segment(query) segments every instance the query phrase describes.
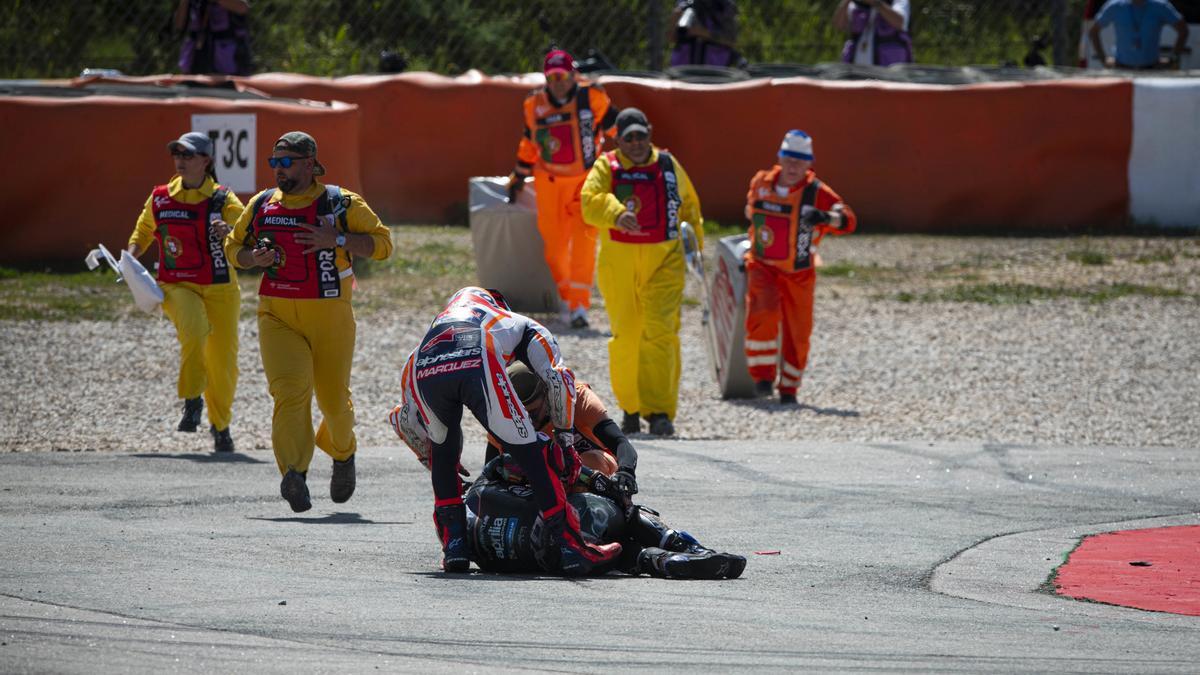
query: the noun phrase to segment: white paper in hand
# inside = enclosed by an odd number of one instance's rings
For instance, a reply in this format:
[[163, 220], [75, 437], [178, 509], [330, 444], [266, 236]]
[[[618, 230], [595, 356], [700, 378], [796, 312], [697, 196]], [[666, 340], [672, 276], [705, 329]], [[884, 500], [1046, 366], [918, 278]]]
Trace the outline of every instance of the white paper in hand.
[[137, 307], [147, 313], [154, 312], [162, 302], [164, 297], [161, 289], [153, 278], [137, 259], [126, 251], [122, 251], [119, 264], [120, 272], [132, 293]]

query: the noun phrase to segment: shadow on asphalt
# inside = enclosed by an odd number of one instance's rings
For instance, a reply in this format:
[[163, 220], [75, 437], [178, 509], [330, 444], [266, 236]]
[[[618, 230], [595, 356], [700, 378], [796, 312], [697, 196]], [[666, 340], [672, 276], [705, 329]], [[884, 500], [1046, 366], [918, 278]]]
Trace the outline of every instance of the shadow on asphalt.
[[862, 416], [858, 410], [846, 410], [834, 408], [822, 408], [805, 403], [791, 404], [780, 404], [774, 399], [727, 399], [726, 403], [736, 406], [763, 409], [770, 411], [776, 411], [807, 410], [819, 415], [828, 416], [834, 416], [848, 418]]
[[412, 521], [379, 521], [363, 518], [358, 512], [337, 512], [319, 517], [306, 517], [296, 516], [268, 518], [264, 517], [246, 516], [247, 519], [282, 523], [293, 522], [314, 525], [347, 524], [380, 524], [384, 525], [407, 524], [412, 524]]
[[535, 574], [528, 574], [512, 572], [489, 572], [473, 569], [467, 573], [446, 573], [441, 571], [409, 572], [410, 576], [419, 576], [432, 579], [443, 579], [456, 581], [479, 581], [483, 582], [502, 581], [506, 582], [521, 581], [542, 581], [546, 580], [599, 582], [604, 581], [618, 581], [624, 579], [635, 579], [639, 576], [614, 573], [594, 576], [569, 577], [557, 575]]
[[258, 459], [235, 452], [233, 453], [193, 453], [177, 454], [155, 453], [145, 453], [130, 455], [135, 458], [170, 459], [185, 460], [200, 463], [237, 463], [260, 464], [268, 463], [264, 460]]

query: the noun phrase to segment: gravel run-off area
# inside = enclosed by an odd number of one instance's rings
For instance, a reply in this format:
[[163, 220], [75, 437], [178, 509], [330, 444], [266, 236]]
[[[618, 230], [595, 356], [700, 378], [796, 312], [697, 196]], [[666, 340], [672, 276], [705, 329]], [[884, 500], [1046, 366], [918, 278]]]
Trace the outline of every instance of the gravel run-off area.
[[[683, 373], [677, 427], [680, 439], [979, 442], [996, 444], [1200, 448], [1200, 241], [1194, 238], [1011, 239], [857, 235], [824, 242], [822, 249], [826, 271], [818, 280], [812, 350], [798, 406], [784, 407], [772, 401], [722, 400], [709, 370], [696, 301], [686, 302], [682, 314]], [[175, 396], [177, 357], [173, 326], [163, 317], [126, 317], [113, 321], [0, 321], [0, 366], [5, 374], [0, 399], [0, 448], [9, 451], [74, 451], [207, 452], [212, 447], [209, 435], [175, 433], [181, 405]], [[437, 309], [385, 300], [360, 313], [352, 384], [360, 448], [400, 444], [385, 418], [398, 396], [399, 366]], [[269, 449], [272, 406], [259, 358], [257, 328], [252, 312], [243, 312], [239, 379], [232, 432], [240, 449]], [[607, 319], [597, 292], [589, 330], [570, 330], [540, 315], [557, 334], [568, 364], [594, 387], [618, 418], [608, 379]], [[1103, 288], [1116, 282], [1168, 292], [1138, 292], [1107, 300], [1058, 296], [998, 304], [950, 299], [937, 294], [966, 285], [1003, 284], [1063, 289]], [[479, 461], [482, 433], [474, 421], [468, 421], [467, 466]], [[469, 248], [469, 234], [460, 230], [447, 236]], [[247, 303], [254, 303], [253, 280], [242, 280]], [[1079, 251], [1101, 251], [1105, 257], [1089, 262]], [[467, 271], [461, 285], [475, 282]]]

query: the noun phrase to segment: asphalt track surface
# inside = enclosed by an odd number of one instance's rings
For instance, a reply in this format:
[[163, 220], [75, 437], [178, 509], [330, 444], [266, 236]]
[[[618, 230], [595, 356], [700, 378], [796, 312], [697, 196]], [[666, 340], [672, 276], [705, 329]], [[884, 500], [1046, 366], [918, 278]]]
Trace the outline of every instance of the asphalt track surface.
[[219, 459], [205, 454], [13, 453], [0, 455], [0, 672], [276, 672], [653, 671], [1195, 672], [1200, 661], [1200, 618], [1063, 599], [1044, 590], [1045, 581], [1082, 535], [1117, 529], [1197, 524], [1199, 455], [1194, 449], [1138, 449], [913, 443], [875, 444], [676, 442], [638, 440], [643, 502], [713, 547], [744, 553], [751, 559], [741, 580], [679, 582], [618, 575], [582, 580], [440, 574], [427, 473], [400, 447], [361, 449], [358, 493], [344, 506], [327, 501], [329, 462], [320, 455], [309, 474], [315, 509], [297, 516], [278, 496], [278, 476], [270, 453], [259, 451]]

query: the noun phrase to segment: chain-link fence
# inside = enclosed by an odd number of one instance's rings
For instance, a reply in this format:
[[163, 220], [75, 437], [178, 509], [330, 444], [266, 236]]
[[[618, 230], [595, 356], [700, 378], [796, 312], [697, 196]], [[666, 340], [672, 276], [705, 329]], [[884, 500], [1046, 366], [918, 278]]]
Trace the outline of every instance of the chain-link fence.
[[[672, 0], [611, 0], [595, 3], [572, 3], [559, 0], [253, 0], [249, 17], [256, 71], [287, 71], [327, 76], [379, 71], [382, 51], [398, 53], [408, 69], [454, 74], [473, 68], [489, 73], [538, 71], [542, 54], [551, 45], [559, 45], [583, 60], [592, 50], [617, 69], [632, 71], [656, 70], [666, 62], [672, 39]], [[0, 4], [0, 78], [71, 77], [85, 68], [113, 68], [131, 75], [176, 72], [181, 32], [172, 25], [179, 0], [8, 0]], [[1085, 0], [912, 0], [911, 29], [917, 63], [950, 65], [1022, 63], [1039, 38], [1042, 58], [1049, 63], [1073, 65]], [[749, 63], [816, 63], [837, 61], [845, 38], [830, 21], [838, 0], [744, 0], [739, 4], [737, 46]]]

